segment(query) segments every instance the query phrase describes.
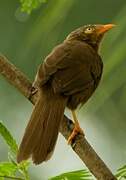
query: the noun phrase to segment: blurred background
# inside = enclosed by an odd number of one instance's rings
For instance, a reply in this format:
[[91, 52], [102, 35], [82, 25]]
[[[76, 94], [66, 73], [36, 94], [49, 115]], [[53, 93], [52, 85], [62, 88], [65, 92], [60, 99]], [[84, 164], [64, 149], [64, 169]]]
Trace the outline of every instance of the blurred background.
[[[0, 0], [0, 52], [6, 56], [13, 63], [29, 77], [29, 79], [33, 80], [36, 72], [37, 66], [41, 63], [51, 50], [55, 46], [63, 41], [64, 39], [72, 30], [85, 24], [96, 23], [113, 23], [117, 24], [117, 27], [108, 33], [101, 48], [100, 53], [104, 62], [104, 74], [100, 85], [94, 95], [83, 108], [78, 110], [78, 118], [80, 121], [82, 127], [85, 131], [88, 140], [108, 166], [115, 172], [117, 168], [126, 163], [126, 91], [126, 12], [126, 1], [124, 0], [117, 1], [113, 0], [106, 1], [96, 0], [49, 0], [29, 15], [20, 11], [20, 3], [16, 0]], [[8, 128], [16, 139], [18, 143], [20, 142], [25, 128], [30, 116], [32, 109], [32, 104], [17, 91], [14, 87], [7, 83], [5, 79], [0, 75], [0, 118]], [[33, 166], [30, 168], [31, 180], [46, 180], [51, 177], [67, 171], [83, 169], [84, 165], [81, 161], [68, 145], [63, 137], [60, 134], [55, 151], [51, 160], [38, 166]], [[7, 147], [2, 138], [0, 136], [0, 161], [7, 161]], [[68, 116], [70, 116], [69, 112], [66, 112]]]

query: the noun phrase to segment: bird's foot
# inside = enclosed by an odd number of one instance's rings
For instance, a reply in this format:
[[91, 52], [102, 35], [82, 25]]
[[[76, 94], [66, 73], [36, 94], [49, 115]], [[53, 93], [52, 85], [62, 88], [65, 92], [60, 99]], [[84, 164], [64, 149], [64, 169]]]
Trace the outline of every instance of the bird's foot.
[[37, 93], [38, 89], [33, 86], [32, 86], [31, 90], [31, 94], [32, 96]]
[[30, 90], [30, 94], [28, 99], [31, 99], [33, 95], [34, 96], [38, 91], [38, 89], [33, 86], [32, 86]]
[[75, 123], [75, 126], [71, 134], [68, 139], [68, 145], [72, 144], [73, 141], [78, 134], [80, 134], [84, 135], [84, 132], [77, 123], [77, 126]]

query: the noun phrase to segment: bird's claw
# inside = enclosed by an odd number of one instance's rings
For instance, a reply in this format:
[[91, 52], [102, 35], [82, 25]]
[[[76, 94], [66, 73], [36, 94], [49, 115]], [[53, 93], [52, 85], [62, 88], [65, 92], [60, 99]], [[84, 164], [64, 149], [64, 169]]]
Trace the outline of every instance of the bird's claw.
[[33, 86], [32, 86], [30, 90], [30, 94], [28, 99], [32, 99], [30, 98], [37, 93], [38, 89]]
[[32, 96], [37, 93], [38, 89], [33, 86], [31, 88], [31, 94]]
[[72, 144], [73, 141], [78, 134], [80, 134], [84, 135], [84, 131], [81, 129], [79, 125], [75, 125], [75, 126], [71, 134], [68, 139], [68, 145]]

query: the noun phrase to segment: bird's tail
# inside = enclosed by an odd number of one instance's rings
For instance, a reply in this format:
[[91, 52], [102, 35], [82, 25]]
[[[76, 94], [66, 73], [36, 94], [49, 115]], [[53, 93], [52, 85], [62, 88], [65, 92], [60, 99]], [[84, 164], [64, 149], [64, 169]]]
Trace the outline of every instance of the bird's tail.
[[46, 160], [50, 159], [51, 156], [53, 152], [56, 142], [59, 130], [60, 123], [62, 120], [64, 115], [64, 111], [67, 101], [68, 100], [59, 95], [50, 94], [50, 92], [45, 92], [47, 93], [41, 93], [38, 101], [36, 104], [32, 114], [29, 122], [25, 131], [25, 133], [21, 143], [17, 157], [17, 161], [20, 162], [27, 159], [31, 156], [33, 161], [35, 164], [39, 164]]

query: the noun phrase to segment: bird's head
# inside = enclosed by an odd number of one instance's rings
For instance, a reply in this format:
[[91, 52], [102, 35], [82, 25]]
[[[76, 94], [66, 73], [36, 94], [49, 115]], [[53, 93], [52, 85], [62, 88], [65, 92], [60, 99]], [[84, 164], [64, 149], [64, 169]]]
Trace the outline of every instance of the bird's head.
[[70, 41], [75, 40], [79, 40], [85, 42], [90, 45], [96, 50], [98, 50], [99, 45], [105, 33], [116, 25], [112, 24], [108, 24], [104, 25], [98, 24], [96, 25], [86, 25], [77, 29], [69, 34], [66, 39], [66, 40]]

